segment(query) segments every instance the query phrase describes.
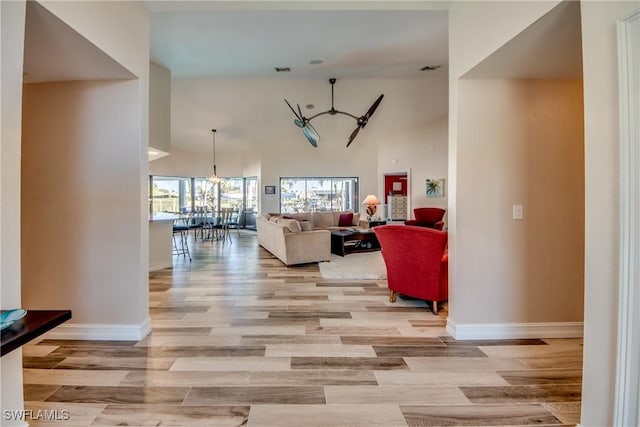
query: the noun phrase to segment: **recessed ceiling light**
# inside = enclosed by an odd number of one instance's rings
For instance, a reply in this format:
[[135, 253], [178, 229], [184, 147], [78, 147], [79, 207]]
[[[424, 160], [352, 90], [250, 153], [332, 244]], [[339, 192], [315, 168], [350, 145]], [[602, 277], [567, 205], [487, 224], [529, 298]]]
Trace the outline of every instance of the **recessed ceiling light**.
[[315, 106], [312, 104], [308, 104], [305, 106], [307, 110], [308, 108], [309, 110], [314, 108]]
[[310, 64], [315, 65], [317, 65], [323, 63], [323, 61], [318, 59], [314, 60], [312, 60], [311, 59]]
[[290, 67], [275, 67], [276, 72], [289, 72], [291, 71]]
[[441, 66], [439, 65], [436, 65], [432, 66], [426, 66], [421, 68], [420, 70], [423, 71], [430, 71], [435, 70], [441, 68]]

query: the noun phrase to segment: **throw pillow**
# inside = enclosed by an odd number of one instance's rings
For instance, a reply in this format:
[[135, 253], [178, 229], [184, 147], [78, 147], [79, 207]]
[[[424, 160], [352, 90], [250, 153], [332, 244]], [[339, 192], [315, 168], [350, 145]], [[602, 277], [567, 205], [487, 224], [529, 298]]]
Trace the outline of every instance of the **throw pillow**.
[[312, 231], [314, 230], [312, 222], [307, 220], [301, 220], [303, 221], [299, 221], [300, 226], [302, 231]]
[[314, 229], [325, 229], [335, 225], [334, 216], [334, 212], [330, 211], [314, 211], [311, 215], [311, 219], [314, 225]]
[[360, 214], [359, 212], [353, 214], [353, 221], [352, 225], [357, 226], [359, 226]]
[[298, 221], [293, 219], [286, 219], [280, 218], [282, 219], [278, 220], [278, 224], [284, 225], [289, 231], [293, 233], [300, 232], [302, 231], [300, 225]]
[[351, 212], [349, 213], [344, 213], [340, 215], [339, 219], [338, 226], [343, 227], [348, 227], [353, 225], [353, 213]]
[[287, 226], [290, 232], [302, 232], [300, 223], [297, 220], [293, 219], [289, 219], [288, 222]]

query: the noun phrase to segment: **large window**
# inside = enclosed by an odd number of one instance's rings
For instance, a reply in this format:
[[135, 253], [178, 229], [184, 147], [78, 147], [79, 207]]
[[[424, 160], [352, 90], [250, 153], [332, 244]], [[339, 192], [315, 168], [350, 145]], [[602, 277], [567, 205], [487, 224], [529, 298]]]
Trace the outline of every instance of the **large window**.
[[247, 210], [258, 211], [257, 177], [241, 178], [225, 178], [217, 185], [212, 184], [207, 178], [150, 176], [150, 210], [151, 214], [160, 212], [181, 213], [186, 213], [194, 211], [196, 207], [206, 207], [208, 212], [219, 212], [220, 208], [234, 208], [238, 210]]
[[163, 212], [178, 213], [187, 211], [191, 209], [192, 203], [191, 178], [167, 177], [151, 177], [150, 185], [151, 212]]
[[225, 178], [220, 184], [220, 208], [234, 208], [238, 211], [244, 207], [244, 178]]
[[194, 207], [199, 207], [206, 206], [208, 211], [218, 211], [218, 200], [219, 188], [206, 178], [194, 178]]
[[358, 195], [358, 177], [281, 177], [280, 182], [280, 212], [287, 213], [310, 211], [336, 211], [351, 210], [355, 212], [359, 212]]
[[257, 177], [249, 177], [245, 179], [245, 209], [248, 211], [258, 212], [258, 182]]

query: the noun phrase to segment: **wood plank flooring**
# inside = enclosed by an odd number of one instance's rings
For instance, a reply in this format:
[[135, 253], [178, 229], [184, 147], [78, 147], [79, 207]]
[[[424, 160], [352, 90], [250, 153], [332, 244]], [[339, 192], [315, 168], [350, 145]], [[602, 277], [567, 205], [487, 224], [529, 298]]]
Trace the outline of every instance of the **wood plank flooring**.
[[232, 233], [232, 243], [190, 241], [193, 262], [174, 256], [174, 268], [150, 273], [150, 311], [153, 333], [139, 342], [41, 340], [25, 347], [23, 354], [26, 410], [68, 410], [70, 419], [63, 421], [28, 420], [30, 425], [235, 426], [481, 426], [576, 425], [579, 421], [583, 340], [560, 339], [456, 341], [445, 333], [446, 305], [435, 317], [422, 301], [399, 298], [395, 305], [388, 302], [385, 281], [360, 280], [356, 281], [322, 280], [317, 264], [287, 268], [258, 245], [254, 232]]

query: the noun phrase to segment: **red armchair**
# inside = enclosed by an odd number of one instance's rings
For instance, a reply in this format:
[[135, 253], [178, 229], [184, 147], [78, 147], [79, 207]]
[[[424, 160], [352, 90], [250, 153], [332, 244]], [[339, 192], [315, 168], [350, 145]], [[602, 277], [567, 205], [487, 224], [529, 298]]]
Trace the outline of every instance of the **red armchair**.
[[414, 211], [415, 220], [410, 220], [404, 221], [405, 225], [410, 225], [431, 228], [442, 230], [444, 226], [443, 218], [445, 213], [445, 209], [435, 208], [415, 208]]
[[448, 300], [448, 255], [446, 251], [447, 239], [447, 232], [422, 227], [395, 225], [384, 225], [373, 228], [381, 246], [383, 259], [386, 265], [390, 301], [395, 303], [398, 293], [416, 298], [432, 301], [432, 312], [437, 315], [437, 302]]

